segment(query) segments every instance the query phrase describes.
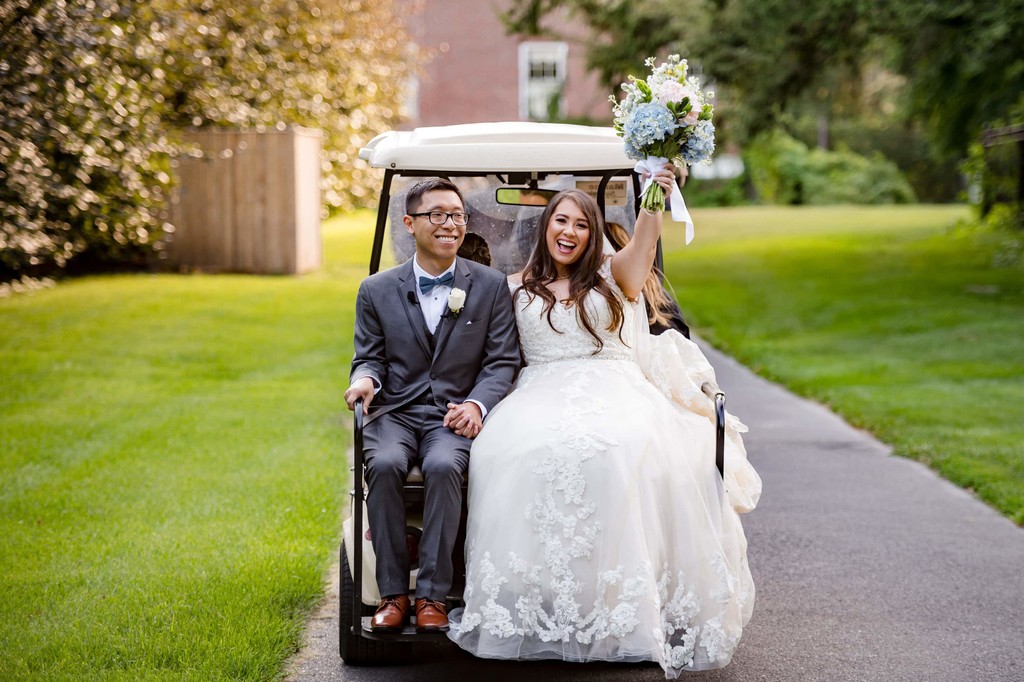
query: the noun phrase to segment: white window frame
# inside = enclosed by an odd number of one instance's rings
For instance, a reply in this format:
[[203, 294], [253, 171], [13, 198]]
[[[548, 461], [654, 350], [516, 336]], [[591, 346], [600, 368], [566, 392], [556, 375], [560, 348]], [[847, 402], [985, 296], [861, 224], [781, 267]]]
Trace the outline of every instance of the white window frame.
[[[542, 116], [531, 117], [530, 104], [533, 81], [530, 77], [531, 56], [538, 53], [553, 59], [556, 65], [556, 75], [552, 83], [560, 92], [559, 113], [563, 118], [566, 112], [565, 85], [567, 78], [568, 54], [568, 44], [560, 41], [525, 41], [519, 45], [518, 52], [519, 76], [519, 116], [521, 120], [546, 120], [546, 110]], [[549, 83], [548, 88], [552, 87]]]

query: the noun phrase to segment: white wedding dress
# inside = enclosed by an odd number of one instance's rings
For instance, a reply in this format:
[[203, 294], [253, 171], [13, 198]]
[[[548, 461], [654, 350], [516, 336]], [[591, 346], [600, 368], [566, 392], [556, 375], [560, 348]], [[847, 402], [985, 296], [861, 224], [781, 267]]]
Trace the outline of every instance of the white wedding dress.
[[738, 433], [745, 429], [733, 416], [728, 419], [725, 485], [715, 466], [713, 405], [699, 387], [715, 374], [696, 345], [673, 331], [654, 338], [647, 333], [643, 305], [627, 302], [611, 277], [607, 260], [601, 272], [624, 303], [625, 322], [621, 334], [607, 330], [609, 314], [605, 300], [592, 292], [585, 302], [605, 345], [595, 356], [595, 340], [578, 324], [575, 310], [556, 302], [551, 318], [560, 333], [554, 332], [541, 312], [543, 301], [520, 292], [514, 304], [526, 364], [511, 394], [491, 411], [470, 457], [465, 608], [452, 611], [449, 638], [475, 656], [504, 659], [560, 659], [568, 661], [657, 661], [672, 679], [682, 671], [718, 668], [729, 663], [753, 608], [754, 589], [746, 557], [746, 541], [737, 512], [753, 509], [760, 494], [761, 481], [748, 462]]

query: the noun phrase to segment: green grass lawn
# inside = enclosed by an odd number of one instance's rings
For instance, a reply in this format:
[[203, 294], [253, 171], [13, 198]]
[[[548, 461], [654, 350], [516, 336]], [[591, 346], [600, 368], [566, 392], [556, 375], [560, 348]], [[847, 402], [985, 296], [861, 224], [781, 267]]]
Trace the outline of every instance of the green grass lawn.
[[[4, 539], [0, 563], [0, 679], [268, 679], [282, 675], [336, 548], [345, 493], [349, 418], [340, 398], [347, 383], [356, 285], [366, 271], [373, 215], [361, 213], [325, 224], [325, 269], [305, 277], [135, 275], [85, 278], [0, 301], [0, 533]], [[1024, 297], [1021, 271], [989, 268], [993, 245], [979, 236], [951, 236], [946, 229], [961, 209], [932, 207], [795, 209], [759, 208], [695, 211], [698, 240], [683, 249], [678, 228], [667, 235], [668, 270], [684, 308], [700, 333], [766, 375], [828, 403], [905, 454], [927, 461], [1019, 521], [1024, 520]]]
[[341, 396], [348, 379], [355, 290], [365, 272], [371, 233], [369, 213], [325, 225], [327, 267], [306, 277], [135, 275], [92, 277], [59, 284], [56, 288], [0, 300], [0, 535], [4, 546], [0, 560], [0, 679], [269, 679], [280, 675], [284, 661], [296, 648], [305, 617], [322, 592], [325, 571], [336, 548], [347, 475], [348, 419]]
[[848, 420], [893, 445], [896, 453], [925, 462], [953, 481], [969, 489], [1019, 523], [1024, 523], [1024, 267], [996, 268], [991, 265], [1000, 240], [988, 234], [955, 234], [949, 227], [966, 212], [961, 207], [905, 207], [751, 208], [694, 210], [697, 238], [688, 248], [682, 245], [681, 228], [670, 229], [666, 239], [666, 268], [682, 306], [700, 334], [753, 369], [835, 409]]

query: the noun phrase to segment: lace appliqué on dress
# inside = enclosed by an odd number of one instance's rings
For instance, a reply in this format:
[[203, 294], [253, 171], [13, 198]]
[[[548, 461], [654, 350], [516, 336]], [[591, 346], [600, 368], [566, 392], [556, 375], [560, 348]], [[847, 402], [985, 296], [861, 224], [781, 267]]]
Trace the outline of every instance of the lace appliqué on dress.
[[[573, 561], [589, 559], [602, 527], [592, 517], [597, 504], [586, 497], [585, 462], [617, 445], [614, 440], [587, 429], [572, 428], [587, 414], [605, 414], [612, 407], [601, 400], [587, 400], [589, 376], [584, 362], [562, 369], [567, 372], [562, 414], [549, 425], [552, 433], [544, 456], [530, 463], [530, 469], [542, 482], [536, 495], [523, 512], [543, 549], [544, 564], [532, 564], [510, 551], [505, 566], [525, 593], [518, 596], [515, 603], [517, 627], [513, 625], [512, 612], [499, 604], [501, 589], [508, 580], [502, 577], [490, 554], [486, 553], [477, 563], [470, 547], [468, 564], [479, 572], [467, 582], [477, 583], [487, 596], [485, 607], [478, 613], [465, 612], [460, 628], [465, 633], [478, 626], [499, 637], [516, 635], [534, 637], [546, 642], [574, 640], [586, 645], [605, 637], [622, 637], [637, 626], [638, 599], [646, 593], [644, 566], [626, 580], [622, 566], [598, 574], [594, 602], [586, 613], [578, 598], [582, 585], [573, 572]], [[551, 604], [545, 607], [543, 594], [545, 590], [551, 595]]]

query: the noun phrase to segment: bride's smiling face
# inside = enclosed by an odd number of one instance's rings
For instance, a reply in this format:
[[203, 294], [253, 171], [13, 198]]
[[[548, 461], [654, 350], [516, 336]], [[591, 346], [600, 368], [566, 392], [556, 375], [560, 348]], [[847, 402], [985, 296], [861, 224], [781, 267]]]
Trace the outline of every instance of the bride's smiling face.
[[567, 275], [569, 267], [582, 257], [591, 238], [591, 227], [585, 214], [573, 200], [564, 197], [555, 208], [546, 228], [546, 247], [561, 277]]

